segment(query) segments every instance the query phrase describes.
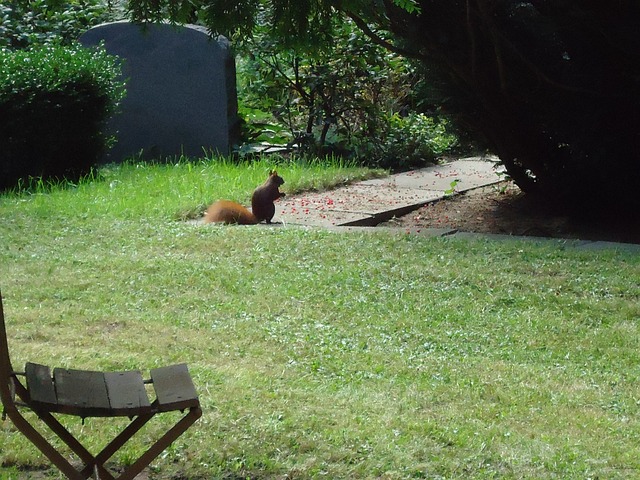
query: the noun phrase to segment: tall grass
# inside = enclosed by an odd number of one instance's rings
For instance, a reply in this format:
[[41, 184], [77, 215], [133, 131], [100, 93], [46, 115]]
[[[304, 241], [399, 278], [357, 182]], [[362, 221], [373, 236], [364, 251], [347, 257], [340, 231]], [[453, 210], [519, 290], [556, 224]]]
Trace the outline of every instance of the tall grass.
[[[296, 159], [290, 160], [275, 156], [264, 156], [250, 161], [236, 161], [223, 157], [209, 157], [199, 160], [178, 158], [174, 161], [160, 164], [131, 162], [116, 166], [110, 165], [93, 172], [78, 183], [48, 183], [36, 179], [26, 188], [18, 188], [12, 193], [28, 203], [32, 215], [46, 217], [55, 216], [95, 216], [108, 215], [120, 218], [177, 219], [192, 218], [202, 213], [207, 205], [218, 199], [224, 198], [248, 204], [254, 188], [265, 181], [270, 170], [279, 169], [286, 182], [282, 190], [290, 194], [311, 189], [327, 189], [356, 180], [384, 174], [381, 170], [377, 171], [361, 168], [337, 158], [317, 159]], [[69, 203], [70, 190], [75, 201]]]
[[[74, 188], [0, 198], [0, 256], [1, 280], [14, 364], [30, 360], [53, 365], [103, 369], [148, 368], [176, 361], [188, 361], [205, 409], [203, 418], [152, 465], [149, 479], [320, 478], [367, 479], [444, 478], [637, 478], [640, 472], [640, 281], [640, 257], [613, 251], [583, 252], [553, 244], [432, 239], [383, 233], [370, 235], [264, 226], [204, 226], [175, 220], [179, 210], [223, 196], [243, 201], [272, 165], [228, 167], [229, 178], [203, 163], [158, 166], [125, 166], [100, 173], [102, 178]], [[0, 478], [31, 478], [27, 468], [48, 468], [46, 461], [7, 423], [0, 434]], [[321, 173], [318, 166], [279, 166], [290, 189], [315, 175], [338, 183], [364, 172]], [[89, 418], [85, 424], [65, 419], [73, 430], [82, 430], [95, 451], [116, 431], [109, 421]], [[129, 462], [160, 427], [152, 427], [114, 459], [115, 465]]]

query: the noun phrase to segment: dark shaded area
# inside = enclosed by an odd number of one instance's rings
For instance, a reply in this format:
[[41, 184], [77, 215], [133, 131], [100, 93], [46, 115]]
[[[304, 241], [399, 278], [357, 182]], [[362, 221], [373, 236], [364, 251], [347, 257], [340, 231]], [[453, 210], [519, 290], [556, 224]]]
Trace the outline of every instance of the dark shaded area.
[[616, 209], [616, 215], [628, 214], [639, 207], [640, 170], [638, 160], [640, 141], [640, 31], [635, 24], [640, 14], [640, 3], [632, 1], [601, 2], [595, 1], [546, 0], [523, 2], [503, 0], [420, 0], [421, 16], [411, 15], [388, 0], [384, 3], [390, 16], [392, 31], [404, 41], [405, 47], [424, 65], [432, 79], [440, 85], [442, 107], [451, 117], [483, 139], [499, 156], [511, 176], [523, 190], [537, 197], [551, 200], [556, 207], [575, 211]]
[[400, 218], [396, 218], [382, 225], [414, 230], [424, 228], [446, 228], [475, 233], [599, 241], [605, 241], [640, 244], [640, 223], [631, 221], [626, 217], [612, 214], [594, 219], [587, 210], [585, 216], [567, 215], [555, 208], [553, 202], [540, 201], [533, 196], [522, 192], [519, 188], [510, 183], [500, 185], [484, 187], [429, 204]]

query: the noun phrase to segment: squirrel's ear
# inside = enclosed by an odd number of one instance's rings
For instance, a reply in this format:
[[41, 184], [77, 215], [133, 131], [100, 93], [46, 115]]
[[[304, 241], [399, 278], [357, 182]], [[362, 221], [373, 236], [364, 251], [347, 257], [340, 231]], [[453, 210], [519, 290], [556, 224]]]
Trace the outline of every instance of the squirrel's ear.
[[271, 171], [270, 170], [270, 175], [273, 176], [277, 176], [277, 171], [275, 170]]

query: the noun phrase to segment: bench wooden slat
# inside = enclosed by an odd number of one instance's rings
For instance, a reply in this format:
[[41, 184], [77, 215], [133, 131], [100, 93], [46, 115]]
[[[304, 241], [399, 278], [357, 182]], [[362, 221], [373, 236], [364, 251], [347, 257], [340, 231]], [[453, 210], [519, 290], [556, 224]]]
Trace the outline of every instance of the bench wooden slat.
[[67, 412], [83, 416], [98, 416], [111, 415], [111, 411], [107, 391], [104, 373], [100, 372], [56, 368], [54, 371], [54, 379], [58, 401], [59, 408], [61, 412]]
[[47, 409], [54, 408], [57, 406], [57, 401], [54, 384], [51, 374], [50, 367], [29, 362], [25, 367], [27, 386], [31, 401]]
[[160, 411], [166, 411], [178, 409], [183, 409], [199, 405], [197, 393], [194, 386], [186, 364], [179, 364], [171, 366], [159, 368], [151, 370], [150, 374], [157, 397], [158, 407]]
[[150, 403], [145, 388], [142, 376], [139, 371], [128, 371], [124, 372], [108, 372], [104, 374], [110, 406], [113, 413], [117, 415], [134, 415], [150, 408]]

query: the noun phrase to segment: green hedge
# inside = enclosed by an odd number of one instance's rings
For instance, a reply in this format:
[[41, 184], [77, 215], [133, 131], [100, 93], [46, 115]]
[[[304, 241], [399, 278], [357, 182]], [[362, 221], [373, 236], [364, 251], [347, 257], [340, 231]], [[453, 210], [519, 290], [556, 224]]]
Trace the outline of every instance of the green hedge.
[[86, 49], [78, 45], [69, 47], [55, 46], [44, 46], [15, 51], [0, 49], [0, 189], [12, 188], [21, 179], [40, 177], [48, 179], [75, 178], [90, 171], [108, 144], [108, 139], [103, 132], [105, 122], [115, 110], [124, 94], [124, 85], [120, 80], [120, 71], [116, 58], [107, 55], [103, 49]]

